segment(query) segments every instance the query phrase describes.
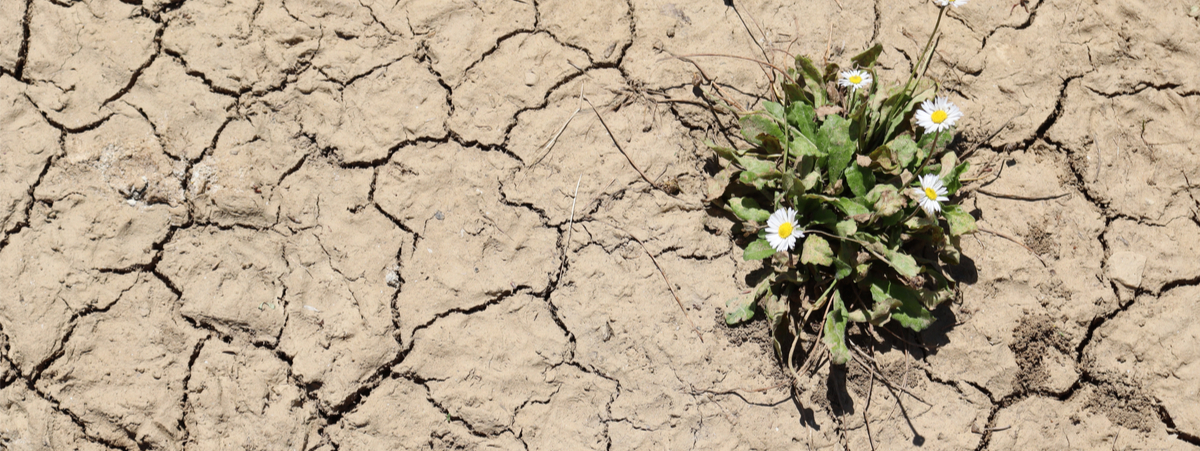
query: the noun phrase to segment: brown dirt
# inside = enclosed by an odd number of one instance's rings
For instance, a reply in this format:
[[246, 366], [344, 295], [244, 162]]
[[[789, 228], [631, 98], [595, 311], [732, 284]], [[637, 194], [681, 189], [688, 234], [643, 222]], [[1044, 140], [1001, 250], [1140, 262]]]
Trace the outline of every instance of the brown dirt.
[[[882, 41], [881, 79], [902, 78], [933, 25], [934, 6], [923, 0], [864, 0], [724, 2], [509, 0], [6, 0], [0, 3], [0, 287], [0, 449], [259, 449], [330, 450], [369, 449], [1197, 449], [1200, 440], [1200, 163], [1196, 132], [1200, 127], [1200, 26], [1191, 2], [1030, 0], [1026, 5], [977, 0], [950, 12], [931, 72], [965, 113], [957, 146], [975, 150], [964, 205], [987, 231], [965, 239], [962, 298], [939, 311], [937, 324], [924, 334], [856, 332], [851, 337], [873, 357], [887, 383], [857, 363], [831, 368], [825, 358], [792, 395], [761, 321], [731, 331], [720, 322], [724, 301], [742, 291], [752, 270], [731, 242], [730, 221], [705, 209], [706, 178], [717, 168], [703, 140], [728, 144], [729, 116], [714, 115], [693, 92], [698, 67], [668, 56], [711, 52], [785, 61], [787, 51], [845, 63], [854, 52]], [[768, 84], [763, 71], [749, 62], [695, 56], [706, 74], [748, 106]], [[610, 134], [580, 93], [599, 108]]]

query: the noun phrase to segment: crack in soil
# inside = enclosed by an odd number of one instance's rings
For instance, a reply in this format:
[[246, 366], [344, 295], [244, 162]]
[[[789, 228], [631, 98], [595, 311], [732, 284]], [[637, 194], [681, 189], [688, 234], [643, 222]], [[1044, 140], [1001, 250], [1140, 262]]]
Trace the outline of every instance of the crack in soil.
[[22, 31], [22, 37], [20, 46], [18, 50], [18, 58], [14, 70], [13, 77], [24, 83], [29, 83], [24, 77], [24, 71], [28, 58], [28, 54], [31, 37], [31, 29], [30, 25], [32, 17], [33, 5], [33, 0], [26, 0], [24, 15], [21, 23]]

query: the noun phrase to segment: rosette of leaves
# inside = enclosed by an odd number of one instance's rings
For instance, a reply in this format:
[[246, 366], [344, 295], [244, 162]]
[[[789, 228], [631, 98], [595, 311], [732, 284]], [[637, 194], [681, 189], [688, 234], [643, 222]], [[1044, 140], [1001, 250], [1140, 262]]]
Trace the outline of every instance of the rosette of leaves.
[[[922, 212], [912, 193], [913, 182], [920, 174], [938, 174], [952, 197], [962, 187], [959, 178], [970, 167], [945, 147], [953, 138], [953, 130], [935, 135], [922, 133], [911, 125], [913, 112], [920, 102], [933, 97], [937, 87], [919, 78], [885, 89], [875, 84], [861, 91], [839, 92], [834, 82], [840, 68], [830, 63], [823, 70], [801, 55], [780, 90], [782, 102], [763, 102], [762, 109], [740, 117], [740, 133], [749, 144], [744, 150], [708, 145], [729, 164], [710, 182], [709, 199], [741, 220], [733, 226], [746, 260], [766, 260], [767, 273], [751, 291], [728, 302], [725, 320], [731, 326], [751, 319], [758, 310], [764, 312], [775, 334], [777, 353], [784, 333], [795, 336], [811, 314], [824, 318], [823, 334], [834, 364], [850, 359], [844, 336], [848, 323], [857, 322], [880, 326], [891, 321], [919, 332], [935, 321], [930, 311], [953, 296], [957, 283], [942, 265], [959, 263], [961, 236], [977, 231], [973, 217], [957, 205], [945, 204], [939, 217]], [[772, 211], [782, 207], [793, 207], [805, 235], [792, 252], [776, 252], [765, 239], [764, 225]], [[876, 46], [852, 59], [854, 64], [871, 72], [882, 47]]]

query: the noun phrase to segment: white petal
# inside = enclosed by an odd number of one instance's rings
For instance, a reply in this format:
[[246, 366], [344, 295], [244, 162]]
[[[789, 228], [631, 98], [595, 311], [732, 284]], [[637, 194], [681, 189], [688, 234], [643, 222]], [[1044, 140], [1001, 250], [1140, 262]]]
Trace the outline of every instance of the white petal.
[[786, 219], [786, 209], [779, 209], [772, 213], [768, 220], [768, 225], [777, 229], [779, 225], [783, 223]]
[[766, 238], [771, 247], [778, 251], [783, 251], [782, 246], [785, 240], [781, 238], [776, 234], [767, 234]]
[[794, 247], [796, 240], [796, 235], [793, 235], [783, 240], [784, 250], [790, 250]]

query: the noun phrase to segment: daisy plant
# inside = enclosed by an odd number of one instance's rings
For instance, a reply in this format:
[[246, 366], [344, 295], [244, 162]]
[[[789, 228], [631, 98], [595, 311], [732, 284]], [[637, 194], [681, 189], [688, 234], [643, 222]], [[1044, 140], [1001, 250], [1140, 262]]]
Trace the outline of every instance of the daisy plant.
[[[745, 260], [761, 260], [768, 271], [755, 272], [754, 288], [728, 302], [725, 319], [729, 325], [745, 322], [762, 312], [770, 323], [780, 355], [793, 370], [791, 356], [810, 319], [822, 319], [823, 324], [815, 329], [829, 349], [833, 363], [842, 364], [850, 357], [844, 336], [849, 323], [879, 326], [892, 322], [919, 332], [935, 321], [931, 311], [954, 295], [957, 281], [943, 267], [960, 263], [960, 237], [976, 231], [975, 218], [952, 200], [961, 186], [960, 177], [970, 167], [947, 147], [963, 114], [947, 97], [937, 97], [938, 85], [923, 77], [935, 41], [931, 37], [906, 82], [882, 87], [874, 65], [883, 48], [879, 44], [850, 59], [853, 68], [843, 71], [834, 63], [821, 68], [804, 56], [797, 56], [784, 81], [775, 86], [777, 102], [762, 102], [761, 109], [741, 115], [738, 126], [747, 145], [734, 148], [709, 145], [728, 163], [710, 183], [709, 200], [738, 219], [733, 227]], [[963, 5], [967, 0], [938, 0], [940, 9], [934, 35], [947, 7]]]

